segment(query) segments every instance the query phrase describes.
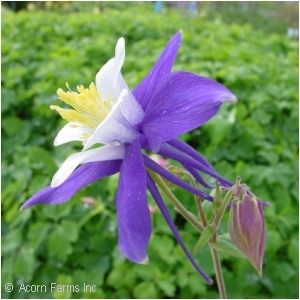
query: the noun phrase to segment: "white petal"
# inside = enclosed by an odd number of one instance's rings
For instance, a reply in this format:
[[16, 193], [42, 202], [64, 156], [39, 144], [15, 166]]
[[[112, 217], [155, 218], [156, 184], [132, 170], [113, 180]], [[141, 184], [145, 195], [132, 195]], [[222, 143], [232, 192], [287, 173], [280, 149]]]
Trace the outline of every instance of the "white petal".
[[136, 138], [139, 133], [126, 119], [123, 114], [122, 109], [122, 105], [123, 101], [127, 115], [131, 109], [125, 105], [127, 102], [129, 106], [135, 99], [130, 97], [128, 92], [125, 88], [121, 93], [121, 94], [117, 102], [113, 107], [109, 114], [103, 122], [96, 128], [95, 132], [87, 141], [83, 149], [83, 150], [87, 149], [93, 145], [97, 143], [106, 144], [119, 144], [130, 143]]
[[94, 134], [94, 130], [91, 129], [83, 126], [74, 122], [69, 122], [60, 130], [56, 137], [54, 141], [54, 146], [56, 146], [72, 141], [83, 141], [82, 134], [86, 133], [90, 135]]
[[111, 59], [100, 69], [96, 76], [96, 85], [97, 89], [100, 93], [102, 99], [105, 100], [111, 99], [111, 95], [113, 97], [113, 101], [115, 102], [118, 95], [117, 91], [114, 84], [115, 79], [118, 73], [116, 70], [115, 64], [115, 60]]
[[121, 110], [123, 115], [126, 119], [132, 125], [136, 125], [141, 122], [144, 117], [145, 114], [140, 105], [136, 100], [130, 90], [125, 88], [128, 92], [128, 95], [124, 97], [123, 101], [121, 103]]
[[[118, 40], [115, 51], [115, 58], [110, 59], [99, 71], [96, 76], [96, 86], [101, 95], [102, 99], [106, 100], [111, 98], [112, 95], [114, 103], [116, 102], [124, 84], [126, 85], [123, 78], [118, 75], [121, 75], [120, 72], [125, 59], [125, 44], [124, 37]], [[123, 80], [122, 84], [120, 84], [119, 80]]]
[[115, 59], [116, 67], [118, 71], [119, 73], [123, 65], [125, 58], [125, 41], [123, 37], [118, 40], [115, 50]]
[[125, 149], [124, 145], [118, 146], [107, 145], [102, 147], [82, 152], [74, 154], [68, 157], [61, 166], [54, 176], [51, 183], [52, 188], [56, 187], [63, 183], [71, 174], [79, 164], [98, 161], [103, 161], [121, 159], [124, 157]]

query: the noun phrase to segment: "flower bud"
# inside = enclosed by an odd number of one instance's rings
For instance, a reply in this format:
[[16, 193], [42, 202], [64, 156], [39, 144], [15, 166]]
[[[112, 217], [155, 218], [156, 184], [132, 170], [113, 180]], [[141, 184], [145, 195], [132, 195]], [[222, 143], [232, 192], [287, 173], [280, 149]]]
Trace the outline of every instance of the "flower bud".
[[262, 202], [259, 198], [252, 197], [251, 198], [248, 193], [244, 195], [243, 201], [237, 200], [233, 200], [229, 218], [229, 231], [232, 241], [241, 252], [246, 256], [249, 261], [258, 272], [261, 277], [262, 271], [262, 267], [263, 257], [266, 239], [266, 232], [264, 223], [264, 219]]

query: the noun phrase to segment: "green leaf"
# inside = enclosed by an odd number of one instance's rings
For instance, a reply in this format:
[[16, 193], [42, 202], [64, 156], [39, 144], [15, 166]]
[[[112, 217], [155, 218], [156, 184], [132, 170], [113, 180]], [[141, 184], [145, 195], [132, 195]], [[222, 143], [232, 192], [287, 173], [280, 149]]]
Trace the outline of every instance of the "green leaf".
[[71, 244], [68, 239], [65, 232], [61, 229], [63, 228], [57, 227], [59, 228], [54, 229], [50, 235], [47, 246], [48, 250], [48, 255], [51, 257], [57, 258], [58, 261], [65, 262], [67, 258], [72, 252], [72, 248]]
[[189, 287], [193, 293], [194, 297], [200, 298], [200, 296], [204, 295], [206, 290], [206, 288], [204, 280], [201, 279], [198, 274], [194, 273], [189, 276]]
[[37, 249], [39, 246], [45, 239], [48, 233], [49, 229], [50, 229], [49, 224], [41, 222], [38, 222], [31, 225], [28, 232], [28, 239], [30, 239], [31, 240], [30, 245], [35, 249]]
[[67, 299], [71, 298], [71, 297], [74, 292], [80, 291], [80, 286], [75, 283], [73, 284], [72, 276], [63, 274], [59, 274], [56, 280], [56, 282], [52, 283], [51, 284], [51, 288], [53, 296], [56, 299]]
[[280, 234], [276, 231], [272, 230], [268, 230], [267, 234], [266, 249], [266, 253], [268, 253], [270, 255], [276, 253], [276, 252], [279, 248], [281, 245], [282, 240]]
[[122, 280], [123, 286], [128, 287], [126, 288], [130, 289], [136, 285], [137, 279], [137, 274], [133, 271], [135, 270], [129, 269], [128, 268], [126, 272], [126, 276], [124, 276]]
[[173, 297], [175, 295], [176, 287], [173, 283], [167, 281], [159, 280], [158, 279], [157, 284], [161, 290], [162, 290], [165, 295], [169, 297]]
[[18, 254], [17, 254], [14, 267], [14, 276], [23, 282], [28, 282], [32, 279], [33, 273], [37, 265], [35, 260], [35, 256], [33, 251], [32, 249], [22, 248]]
[[279, 279], [284, 282], [288, 282], [291, 278], [293, 276], [296, 274], [296, 270], [288, 263], [284, 261], [280, 261], [276, 263], [275, 272], [274, 274], [275, 278]]
[[124, 276], [125, 275], [121, 272], [117, 270], [113, 270], [108, 276], [106, 283], [110, 286], [116, 289], [117, 289], [123, 285], [122, 281]]
[[2, 120], [2, 126], [4, 130], [4, 131], [8, 136], [12, 136], [17, 135], [21, 130], [22, 132], [23, 124], [23, 123], [19, 118], [15, 117], [8, 117]]
[[186, 270], [185, 270], [181, 268], [179, 268], [177, 273], [176, 276], [177, 281], [177, 285], [182, 288], [187, 286], [188, 282], [188, 277], [186, 273]]
[[213, 203], [209, 201], [205, 200], [204, 200], [201, 205], [202, 205], [202, 206], [204, 213], [206, 221], [209, 223], [213, 220], [214, 216]]
[[226, 234], [220, 235], [218, 236], [216, 241], [215, 243], [211, 243], [211, 245], [215, 250], [220, 251], [235, 257], [241, 258], [245, 258], [245, 257], [241, 251], [234, 245], [230, 237], [229, 233], [224, 233]]
[[18, 248], [22, 241], [22, 234], [20, 229], [18, 228], [16, 228], [8, 233], [2, 237], [2, 248], [1, 246], [2, 253], [3, 255], [9, 253], [13, 252], [14, 250]]
[[60, 219], [69, 215], [71, 211], [73, 205], [71, 201], [68, 201], [68, 202], [60, 204], [54, 205], [45, 205], [41, 206], [42, 212], [43, 215], [48, 218], [52, 220], [57, 221]]
[[293, 265], [297, 270], [299, 266], [299, 241], [295, 239], [294, 239], [289, 243], [288, 250], [288, 254], [289, 258], [291, 261]]
[[[159, 266], [156, 265], [158, 264], [151, 263], [151, 260], [149, 265], [134, 265], [133, 268], [138, 276], [143, 280], [153, 280], [157, 278], [159, 276], [160, 272]], [[165, 255], [164, 257], [166, 257]]]
[[199, 239], [196, 244], [193, 250], [193, 255], [196, 255], [201, 249], [205, 244], [207, 244], [212, 237], [216, 231], [216, 227], [212, 224], [207, 226], [206, 226], [204, 230], [201, 234]]
[[13, 282], [13, 278], [14, 262], [15, 262], [14, 255], [11, 254], [4, 257], [2, 261], [2, 283], [9, 283]]
[[72, 221], [64, 221], [62, 224], [62, 229], [64, 233], [64, 234], [70, 242], [75, 242], [77, 240], [78, 236], [78, 228], [76, 223]]
[[153, 282], [142, 282], [135, 287], [133, 293], [134, 297], [138, 299], [152, 299], [157, 298], [157, 290]]

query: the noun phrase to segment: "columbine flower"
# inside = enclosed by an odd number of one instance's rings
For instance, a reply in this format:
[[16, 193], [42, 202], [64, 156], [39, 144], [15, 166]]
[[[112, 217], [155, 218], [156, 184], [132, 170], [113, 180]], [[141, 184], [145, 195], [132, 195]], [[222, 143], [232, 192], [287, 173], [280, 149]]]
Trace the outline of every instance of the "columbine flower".
[[[207, 282], [212, 282], [197, 265], [183, 243], [169, 214], [154, 182], [145, 168], [149, 168], [171, 182], [205, 199], [212, 201], [212, 197], [186, 183], [142, 153], [142, 148], [179, 162], [204, 186], [210, 188], [198, 172], [201, 171], [217, 179], [224, 187], [231, 187], [232, 183], [219, 176], [209, 163], [192, 148], [176, 137], [198, 127], [215, 115], [224, 101], [237, 102], [236, 97], [222, 85], [210, 79], [183, 71], [170, 72], [181, 43], [181, 32], [177, 32], [171, 39], [153, 68], [137, 87], [131, 92], [120, 73], [125, 57], [125, 43], [123, 37], [118, 41], [114, 58], [108, 61], [100, 70], [96, 76], [96, 86], [92, 83], [87, 90], [81, 86], [77, 87], [77, 92], [57, 90], [60, 99], [75, 109], [65, 109], [55, 106], [50, 106], [69, 122], [58, 134], [54, 142], [56, 146], [74, 140], [83, 142], [83, 152], [74, 154], [67, 158], [52, 179], [51, 185], [40, 191], [20, 207], [28, 207], [39, 203], [58, 204], [69, 200], [78, 190], [91, 183], [104, 177], [120, 172], [119, 184], [116, 199], [119, 238], [118, 245], [121, 252], [131, 261], [144, 264], [148, 262], [147, 248], [151, 233], [151, 219], [146, 196], [146, 188], [148, 188], [181, 247], [194, 266]], [[94, 144], [103, 144], [103, 146], [89, 150]]]

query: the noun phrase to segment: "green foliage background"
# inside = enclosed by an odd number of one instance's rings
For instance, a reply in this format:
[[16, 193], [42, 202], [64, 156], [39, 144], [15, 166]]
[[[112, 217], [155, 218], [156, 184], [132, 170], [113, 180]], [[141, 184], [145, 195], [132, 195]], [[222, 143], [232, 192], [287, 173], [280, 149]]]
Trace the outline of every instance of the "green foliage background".
[[[126, 39], [126, 58], [122, 73], [131, 89], [144, 77], [159, 55], [170, 37], [180, 29], [184, 30], [183, 43], [174, 66], [175, 70], [186, 70], [210, 77], [225, 85], [239, 98], [238, 105], [224, 106], [216, 117], [200, 128], [181, 137], [204, 155], [223, 176], [234, 181], [237, 174], [250, 186], [253, 192], [272, 205], [265, 212], [268, 234], [263, 275], [261, 280], [247, 261], [221, 255], [226, 285], [229, 298], [298, 298], [298, 71], [298, 43], [283, 35], [269, 34], [255, 30], [249, 25], [226, 24], [221, 22], [207, 21], [200, 16], [193, 18], [184, 17], [182, 11], [164, 10], [161, 15], [152, 13], [152, 6], [139, 4], [128, 6], [114, 4], [117, 9], [95, 10], [91, 13], [75, 9], [69, 14], [63, 11], [2, 12], [2, 259], [2, 298], [219, 298], [216, 285], [208, 286], [192, 267], [175, 241], [157, 208], [153, 214], [153, 233], [149, 247], [150, 264], [146, 266], [136, 265], [126, 260], [117, 250], [117, 229], [114, 199], [118, 180], [117, 176], [105, 179], [83, 189], [67, 203], [55, 206], [42, 205], [19, 212], [19, 207], [23, 202], [48, 184], [58, 167], [68, 155], [80, 150], [80, 144], [72, 143], [54, 148], [53, 138], [65, 122], [49, 108], [49, 104], [58, 104], [56, 90], [67, 82], [73, 90], [78, 84], [89, 85], [102, 65], [113, 56], [117, 39], [122, 36]], [[188, 248], [192, 250], [198, 238], [197, 232], [169, 206], [170, 211]], [[50, 291], [50, 282], [83, 286], [84, 283], [97, 286], [97, 293], [65, 292]], [[208, 275], [214, 277], [212, 263], [208, 249], [204, 248], [195, 258]], [[19, 292], [20, 283], [47, 285], [47, 291], [32, 293]], [[193, 197], [178, 189], [176, 194], [190, 210], [195, 211]], [[4, 286], [8, 281], [16, 285], [12, 293], [5, 292]], [[87, 196], [93, 198], [93, 204], [83, 204]], [[148, 202], [155, 207], [151, 198]]]

